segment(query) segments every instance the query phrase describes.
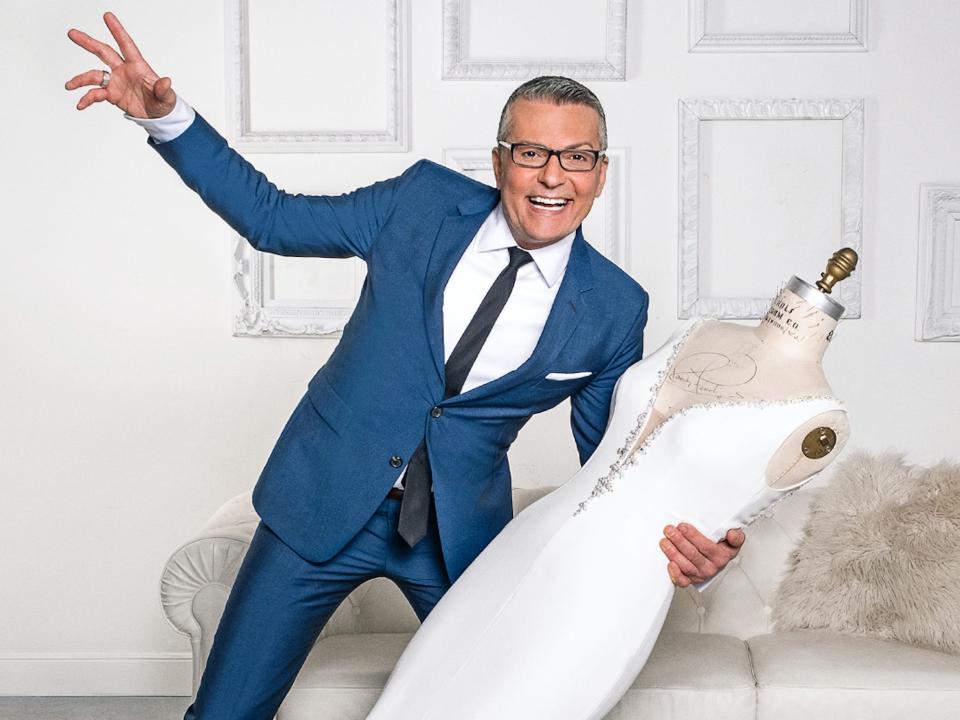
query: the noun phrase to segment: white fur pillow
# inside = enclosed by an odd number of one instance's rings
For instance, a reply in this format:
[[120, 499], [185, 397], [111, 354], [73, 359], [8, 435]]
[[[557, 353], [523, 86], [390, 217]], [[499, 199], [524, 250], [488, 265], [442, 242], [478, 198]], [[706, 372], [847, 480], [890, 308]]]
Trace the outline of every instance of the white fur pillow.
[[856, 453], [839, 464], [831, 482], [813, 503], [800, 541], [788, 559], [789, 567], [777, 590], [773, 615], [777, 630], [818, 628], [898, 640], [960, 654], [960, 465], [944, 462], [929, 468], [905, 465], [902, 455]]

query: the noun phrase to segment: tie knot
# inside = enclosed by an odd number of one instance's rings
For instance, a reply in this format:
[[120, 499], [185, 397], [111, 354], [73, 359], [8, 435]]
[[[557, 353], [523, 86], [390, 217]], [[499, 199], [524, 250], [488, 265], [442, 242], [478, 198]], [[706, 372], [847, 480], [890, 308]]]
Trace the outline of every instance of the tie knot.
[[510, 246], [508, 250], [510, 257], [508, 267], [516, 269], [533, 260], [532, 256], [528, 252], [517, 246]]

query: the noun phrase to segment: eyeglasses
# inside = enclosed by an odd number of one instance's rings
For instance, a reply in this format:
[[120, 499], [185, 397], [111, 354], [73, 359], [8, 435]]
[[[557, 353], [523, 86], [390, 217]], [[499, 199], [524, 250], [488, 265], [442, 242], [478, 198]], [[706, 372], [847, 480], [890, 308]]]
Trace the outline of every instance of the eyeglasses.
[[605, 156], [602, 151], [587, 149], [556, 150], [540, 145], [516, 143], [510, 143], [503, 141], [498, 141], [498, 145], [510, 149], [512, 161], [519, 166], [529, 168], [540, 168], [545, 166], [553, 155], [557, 156], [562, 169], [573, 172], [585, 172], [593, 170], [600, 157]]

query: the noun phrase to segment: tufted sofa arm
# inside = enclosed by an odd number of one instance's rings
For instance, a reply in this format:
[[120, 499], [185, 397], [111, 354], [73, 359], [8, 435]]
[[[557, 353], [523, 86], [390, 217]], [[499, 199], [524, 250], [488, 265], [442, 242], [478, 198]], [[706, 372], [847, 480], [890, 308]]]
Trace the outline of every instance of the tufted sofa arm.
[[160, 601], [164, 617], [176, 631], [190, 638], [193, 658], [193, 691], [195, 695], [229, 593], [259, 521], [259, 517], [252, 506], [251, 493], [247, 492], [231, 499], [218, 509], [196, 534], [177, 548], [166, 563], [160, 579]]
[[[229, 594], [260, 519], [253, 507], [251, 492], [235, 496], [221, 506], [196, 534], [175, 550], [165, 565], [160, 581], [160, 598], [163, 615], [174, 630], [190, 638], [193, 661], [193, 691], [195, 695]], [[317, 640], [332, 635], [366, 632], [414, 632], [420, 623], [394, 584], [383, 578], [377, 578], [362, 585], [352, 592], [328, 621]], [[513, 493], [514, 513], [556, 488], [544, 487], [535, 489], [514, 488]]]

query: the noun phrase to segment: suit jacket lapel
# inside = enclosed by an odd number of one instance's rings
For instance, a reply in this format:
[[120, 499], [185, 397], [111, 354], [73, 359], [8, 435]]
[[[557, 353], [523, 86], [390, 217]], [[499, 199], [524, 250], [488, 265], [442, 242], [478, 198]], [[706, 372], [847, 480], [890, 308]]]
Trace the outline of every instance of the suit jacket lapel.
[[434, 243], [428, 263], [424, 283], [424, 305], [428, 339], [432, 356], [442, 385], [445, 377], [444, 366], [444, 347], [442, 310], [444, 289], [455, 267], [486, 218], [495, 206], [499, 196], [498, 190], [491, 189], [465, 201], [458, 206], [458, 215], [447, 216], [443, 221]]
[[592, 274], [587, 246], [579, 227], [572, 245], [567, 267], [539, 340], [531, 356], [518, 368], [498, 378], [445, 401], [448, 404], [471, 401], [501, 392], [531, 377], [545, 372], [571, 336], [578, 325], [589, 312], [589, 292], [592, 288]]

